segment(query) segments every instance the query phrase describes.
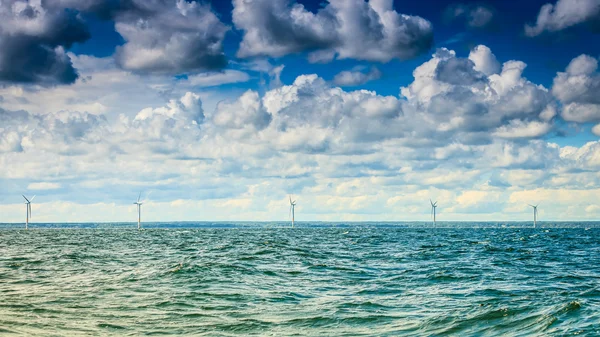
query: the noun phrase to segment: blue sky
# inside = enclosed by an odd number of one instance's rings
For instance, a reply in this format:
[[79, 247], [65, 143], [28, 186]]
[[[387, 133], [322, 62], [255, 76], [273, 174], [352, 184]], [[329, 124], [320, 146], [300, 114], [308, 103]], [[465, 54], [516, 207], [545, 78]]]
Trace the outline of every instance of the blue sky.
[[21, 194], [37, 195], [33, 221], [127, 221], [135, 217], [134, 199], [139, 191], [149, 195], [146, 220], [282, 220], [288, 217], [287, 195], [296, 195], [298, 220], [428, 220], [428, 198], [439, 199], [439, 220], [518, 220], [528, 217], [527, 202], [541, 202], [540, 219], [597, 219], [600, 208], [594, 201], [599, 189], [600, 77], [597, 67], [600, 50], [600, 5], [596, 0], [490, 1], [423, 1], [357, 0], [346, 1], [242, 0], [205, 2], [165, 0], [146, 2], [138, 0], [31, 1], [13, 0], [2, 3], [0, 34], [0, 149], [0, 222], [22, 222]]

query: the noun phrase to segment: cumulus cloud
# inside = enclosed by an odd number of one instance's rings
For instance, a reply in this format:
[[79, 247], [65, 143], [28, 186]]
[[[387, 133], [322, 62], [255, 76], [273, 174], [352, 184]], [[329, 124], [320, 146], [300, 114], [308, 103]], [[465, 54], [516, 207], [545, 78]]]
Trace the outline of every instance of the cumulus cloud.
[[83, 21], [76, 11], [54, 7], [52, 2], [9, 0], [0, 2], [0, 81], [12, 83], [30, 83], [48, 85], [73, 83], [78, 78], [78, 74], [65, 51], [75, 43], [86, 41], [90, 36], [89, 32]]
[[600, 92], [600, 74], [598, 71], [598, 60], [590, 56], [583, 54], [573, 59], [567, 67], [565, 72], [559, 72], [553, 82], [552, 92], [560, 101], [563, 105], [561, 115], [566, 121], [570, 121], [583, 123], [588, 122], [596, 122], [600, 121], [600, 97], [597, 92]]
[[492, 52], [488, 47], [483, 45], [479, 45], [474, 48], [471, 52], [468, 57], [474, 64], [474, 69], [483, 73], [488, 76], [499, 73], [501, 69], [501, 66]]
[[600, 107], [596, 104], [591, 104], [571, 103], [563, 106], [561, 116], [567, 121], [572, 121], [581, 123], [592, 122], [600, 120]]
[[215, 112], [212, 118], [212, 122], [217, 126], [226, 128], [241, 129], [246, 127], [250, 127], [255, 130], [259, 130], [265, 128], [271, 122], [271, 115], [265, 111], [259, 96], [257, 92], [250, 90], [246, 92], [234, 102], [222, 102], [218, 104]]
[[532, 37], [537, 36], [545, 32], [555, 32], [586, 22], [596, 21], [600, 20], [600, 3], [596, 0], [559, 0], [554, 4], [549, 3], [542, 6], [536, 20], [535, 25], [525, 25], [525, 35]]
[[190, 2], [184, 0], [151, 2], [132, 0], [130, 6], [126, 6], [114, 14], [115, 26], [116, 31], [125, 39], [125, 45], [117, 47], [115, 56], [118, 64], [125, 69], [140, 72], [173, 74], [220, 69], [225, 67], [227, 63], [222, 47], [222, 42], [228, 29], [211, 10], [209, 6], [194, 1]]
[[494, 133], [495, 136], [502, 138], [537, 138], [546, 134], [552, 129], [551, 125], [547, 123], [539, 121], [524, 122], [520, 120], [513, 120], [507, 125], [502, 126], [498, 127]]
[[[489, 144], [496, 139], [528, 139], [542, 137], [552, 130], [552, 120], [556, 112], [548, 90], [527, 80], [523, 75], [526, 64], [518, 61], [507, 61], [501, 67], [491, 50], [484, 46], [476, 46], [466, 58], [457, 57], [453, 50], [439, 49], [431, 59], [415, 69], [413, 82], [400, 90], [404, 98], [380, 95], [376, 92], [364, 90], [347, 91], [335, 86], [316, 75], [301, 75], [291, 85], [277, 86], [261, 95], [251, 90], [234, 99], [227, 99], [215, 105], [214, 113], [210, 109], [206, 118], [201, 97], [192, 88], [245, 78], [245, 73], [234, 71], [189, 76], [187, 81], [172, 81], [173, 85], [184, 85], [180, 88], [165, 90], [164, 84], [142, 83], [136, 75], [115, 72], [109, 67], [101, 72], [92, 74], [89, 82], [67, 92], [53, 89], [51, 93], [26, 94], [31, 98], [68, 97], [77, 93], [77, 99], [84, 101], [73, 106], [96, 108], [87, 103], [86, 87], [103, 88], [109, 85], [123, 91], [130, 101], [137, 91], [130, 91], [138, 85], [140, 93], [162, 92], [174, 97], [161, 107], [138, 108], [136, 116], [129, 112], [118, 118], [123, 122], [113, 128], [126, 135], [127, 127], [139, 126], [147, 125], [146, 134], [177, 136], [177, 127], [182, 126], [189, 137], [223, 133], [235, 140], [243, 138], [247, 142], [269, 146], [281, 150], [291, 151], [351, 153], [370, 151], [382, 141], [396, 141], [402, 146], [411, 148], [430, 147], [443, 147], [450, 143], [473, 145]], [[20, 149], [22, 145], [17, 136], [7, 130], [1, 143], [3, 149]], [[85, 70], [96, 61], [87, 58], [75, 57], [76, 63]], [[113, 110], [111, 101], [101, 100], [103, 108], [99, 113]], [[12, 99], [4, 103], [18, 108], [18, 102]], [[278, 67], [271, 70], [276, 76], [283, 67]], [[373, 71], [362, 74], [367, 77], [378, 75]], [[73, 105], [73, 101], [65, 100], [67, 106]], [[123, 83], [113, 81], [116, 75]], [[143, 100], [136, 99], [136, 104], [143, 104]]]
[[[414, 70], [414, 81], [400, 90], [403, 95], [383, 95], [375, 91], [343, 89], [315, 74], [301, 75], [289, 84], [259, 91], [251, 90], [227, 97], [217, 96], [216, 91], [191, 85], [188, 80], [146, 77], [116, 68], [113, 61], [72, 55], [86, 82], [32, 91], [17, 87], [1, 87], [0, 93], [4, 98], [0, 112], [0, 173], [0, 200], [8, 204], [32, 183], [60, 184], [60, 189], [35, 191], [40, 201], [65, 213], [47, 211], [46, 216], [65, 217], [75, 206], [62, 203], [72, 195], [83, 195], [91, 210], [76, 219], [126, 221], [135, 213], [119, 206], [129, 204], [139, 190], [155, 189], [153, 211], [157, 220], [240, 219], [275, 220], [286, 218], [285, 197], [293, 192], [302, 204], [301, 219], [338, 220], [341, 213], [353, 219], [399, 220], [397, 213], [408, 219], [428, 217], [428, 198], [435, 195], [443, 202], [445, 216], [466, 219], [473, 212], [490, 212], [490, 219], [518, 217], [521, 211], [510, 199], [511, 192], [543, 188], [548, 198], [560, 188], [600, 190], [600, 142], [592, 142], [580, 147], [559, 146], [543, 139], [553, 129], [557, 106], [548, 90], [524, 78], [525, 63], [511, 59], [501, 64], [488, 47], [478, 46], [465, 58], [443, 48]], [[591, 59], [583, 58], [567, 68], [568, 75], [593, 77], [597, 71]], [[479, 202], [484, 197], [494, 198], [496, 207]], [[115, 205], [99, 205], [97, 200], [115, 200]], [[92, 111], [94, 101], [104, 108]], [[240, 204], [239, 212], [226, 211]], [[555, 214], [565, 211], [557, 205]], [[87, 108], [81, 113], [75, 107]]]
[[[522, 75], [526, 65], [519, 61], [508, 61], [503, 64], [501, 72], [495, 58], [486, 46], [479, 46], [470, 52], [469, 58], [457, 58], [454, 52], [446, 49], [439, 49], [429, 61], [416, 68], [413, 73], [415, 80], [409, 86], [401, 88], [401, 94], [408, 99], [409, 107], [415, 110], [415, 116], [422, 119], [412, 132], [425, 128], [424, 133], [430, 132], [436, 136], [474, 144], [490, 142], [488, 132], [498, 128], [496, 135], [510, 136], [528, 138], [532, 136], [541, 136], [551, 129], [547, 127], [536, 127], [537, 132], [531, 132], [533, 126], [544, 126], [539, 117], [552, 103], [552, 98], [548, 90], [525, 79]], [[530, 132], [515, 132], [515, 127], [522, 131], [524, 125], [529, 125]], [[416, 113], [425, 110], [426, 115]], [[433, 122], [436, 127], [431, 129]]]
[[140, 73], [146, 73], [172, 75], [220, 70], [228, 64], [222, 48], [222, 42], [229, 27], [222, 23], [209, 6], [196, 1], [175, 0], [155, 1], [130, 0], [126, 1], [92, 0], [79, 1], [67, 0], [39, 1], [9, 0], [0, 3], [0, 81], [15, 83], [30, 83], [47, 85], [75, 83], [79, 75], [67, 51], [73, 44], [87, 41], [91, 36], [81, 13], [94, 14], [102, 19], [114, 21], [115, 29], [125, 40], [124, 44], [116, 48], [115, 58], [118, 65], [124, 69]]
[[[321, 78], [316, 75], [304, 75], [298, 77], [292, 84], [267, 92], [263, 99], [266, 110], [273, 115], [273, 127], [278, 130], [285, 130], [289, 134], [279, 136], [288, 144], [300, 144], [310, 139], [307, 151], [326, 151], [336, 144], [344, 147], [340, 134], [354, 142], [369, 142], [386, 138], [402, 131], [390, 129], [388, 123], [399, 123], [398, 117], [402, 114], [399, 100], [391, 96], [381, 96], [374, 92], [363, 90], [346, 92], [336, 87], [331, 87]], [[312, 132], [310, 127], [317, 128]], [[362, 123], [362, 128], [356, 127]], [[339, 130], [339, 136], [335, 131]]]
[[525, 146], [521, 146], [520, 144], [512, 142], [496, 142], [490, 145], [486, 150], [484, 157], [489, 163], [493, 167], [523, 170], [531, 170], [550, 169], [556, 164], [557, 160], [560, 156], [560, 147], [556, 144], [547, 142], [540, 140], [532, 140]]
[[102, 138], [102, 133], [107, 130], [108, 123], [105, 117], [92, 114], [73, 111], [60, 111], [53, 114], [38, 115], [23, 111], [9, 111], [0, 109], [0, 120], [2, 124], [0, 128], [0, 151], [9, 154], [14, 153], [31, 154], [31, 151], [38, 151], [69, 156], [76, 156], [88, 151], [87, 145], [98, 143]]
[[387, 62], [393, 59], [405, 60], [416, 56], [429, 49], [432, 44], [433, 36], [431, 23], [420, 17], [401, 14], [395, 11], [391, 0], [379, 0], [367, 2], [363, 0], [332, 0], [323, 8], [316, 13], [306, 10], [303, 5], [287, 0], [234, 0], [233, 21], [237, 29], [242, 30], [244, 34], [238, 53], [238, 57], [264, 56], [279, 57], [289, 54], [307, 51], [312, 52], [308, 58], [313, 62], [326, 62], [336, 57], [340, 59], [348, 58], [381, 62]]
[[333, 81], [336, 85], [343, 86], [354, 86], [361, 85], [374, 80], [379, 79], [382, 75], [381, 71], [377, 67], [372, 67], [367, 73], [363, 72], [360, 68], [349, 71], [343, 71], [339, 73], [334, 77]]
[[[449, 143], [472, 145], [490, 144], [496, 139], [533, 139], [542, 137], [553, 130], [552, 122], [555, 112], [552, 96], [546, 88], [531, 82], [522, 76], [526, 65], [519, 61], [506, 61], [502, 67], [488, 48], [484, 46], [479, 46], [473, 50], [468, 58], [460, 58], [452, 51], [442, 48], [428, 61], [415, 69], [413, 83], [401, 89], [404, 100], [391, 96], [381, 96], [375, 92], [363, 90], [347, 91], [332, 86], [316, 75], [301, 75], [291, 84], [265, 93], [263, 100], [265, 108], [273, 117], [272, 124], [265, 132], [285, 131], [285, 135], [274, 132], [271, 139], [279, 139], [295, 151], [300, 148], [289, 144], [301, 144], [309, 139], [312, 145], [304, 149], [309, 152], [329, 152], [350, 153], [364, 150], [382, 141], [393, 140], [408, 148], [433, 147], [442, 147]], [[315, 128], [311, 134], [320, 134], [318, 138], [307, 138], [311, 127]]]
[[169, 119], [178, 120], [185, 122], [189, 121], [191, 123], [197, 125], [201, 124], [204, 120], [205, 116], [203, 112], [202, 105], [199, 95], [188, 91], [184, 96], [177, 100], [170, 100], [166, 106], [157, 108], [147, 108], [142, 110], [135, 116], [134, 121], [141, 121], [150, 120], [156, 117], [161, 117]]

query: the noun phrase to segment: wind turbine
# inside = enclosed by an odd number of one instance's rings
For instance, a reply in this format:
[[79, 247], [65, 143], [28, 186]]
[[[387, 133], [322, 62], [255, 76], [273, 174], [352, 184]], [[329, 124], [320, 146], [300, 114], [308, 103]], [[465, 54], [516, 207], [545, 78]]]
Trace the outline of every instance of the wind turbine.
[[141, 191], [138, 196], [137, 201], [133, 203], [133, 204], [137, 205], [138, 217], [138, 230], [142, 229], [141, 228], [141, 207], [143, 203], [143, 202], [140, 201], [141, 193]]
[[436, 215], [437, 201], [435, 202], [433, 202], [430, 198], [431, 208], [432, 206], [431, 213], [433, 217], [433, 221], [435, 227], [436, 224]]
[[536, 228], [537, 216], [538, 212], [537, 208], [539, 204], [538, 205], [534, 205], [528, 204], [529, 206], [533, 208], [534, 224], [534, 228]]
[[136, 205], [137, 205], [138, 217], [138, 230], [141, 230], [141, 208], [142, 204], [148, 201], [148, 198], [152, 192], [151, 190], [148, 194], [147, 192], [145, 199], [142, 201], [140, 201], [141, 195], [141, 191], [139, 194], [136, 202], [132, 203]]
[[290, 195], [289, 199], [290, 203], [290, 214], [292, 218], [292, 228], [294, 227], [295, 217], [295, 209], [296, 203], [295, 199], [293, 202], [291, 197]]
[[35, 196], [35, 194], [30, 200], [23, 195], [22, 195], [25, 200], [26, 208], [26, 220], [25, 227], [26, 231], [28, 228], [29, 218], [30, 218], [32, 213], [31, 210], [31, 202], [34, 200]]

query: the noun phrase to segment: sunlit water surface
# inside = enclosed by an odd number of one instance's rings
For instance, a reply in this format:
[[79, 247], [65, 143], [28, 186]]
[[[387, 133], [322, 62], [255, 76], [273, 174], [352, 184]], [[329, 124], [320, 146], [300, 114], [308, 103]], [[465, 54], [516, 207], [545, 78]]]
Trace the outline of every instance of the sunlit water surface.
[[102, 225], [98, 228], [29, 229], [0, 228], [0, 334], [36, 336], [115, 335], [181, 335], [352, 336], [367, 335], [390, 336], [527, 336], [600, 335], [600, 229], [569, 228], [408, 228], [360, 224], [335, 228], [325, 225], [291, 229], [274, 226], [229, 225], [222, 228], [152, 228], [139, 232], [123, 226]]

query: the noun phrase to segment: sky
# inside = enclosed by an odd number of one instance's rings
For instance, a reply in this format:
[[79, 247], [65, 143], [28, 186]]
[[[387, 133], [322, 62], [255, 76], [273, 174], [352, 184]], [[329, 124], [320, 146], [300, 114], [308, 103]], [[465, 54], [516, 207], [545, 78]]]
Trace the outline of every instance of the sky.
[[596, 0], [460, 1], [438, 0], [231, 0], [216, 1], [156, 0], [4, 0], [0, 2], [0, 222], [25, 222], [25, 205], [21, 195], [34, 196], [31, 222], [96, 222], [135, 221], [137, 194], [143, 194], [142, 221], [288, 221], [290, 194], [297, 201], [296, 221], [430, 221], [430, 199], [438, 202], [437, 221], [518, 221], [532, 219], [530, 204], [539, 204], [539, 221], [599, 220], [600, 216], [600, 69], [600, 2]]

